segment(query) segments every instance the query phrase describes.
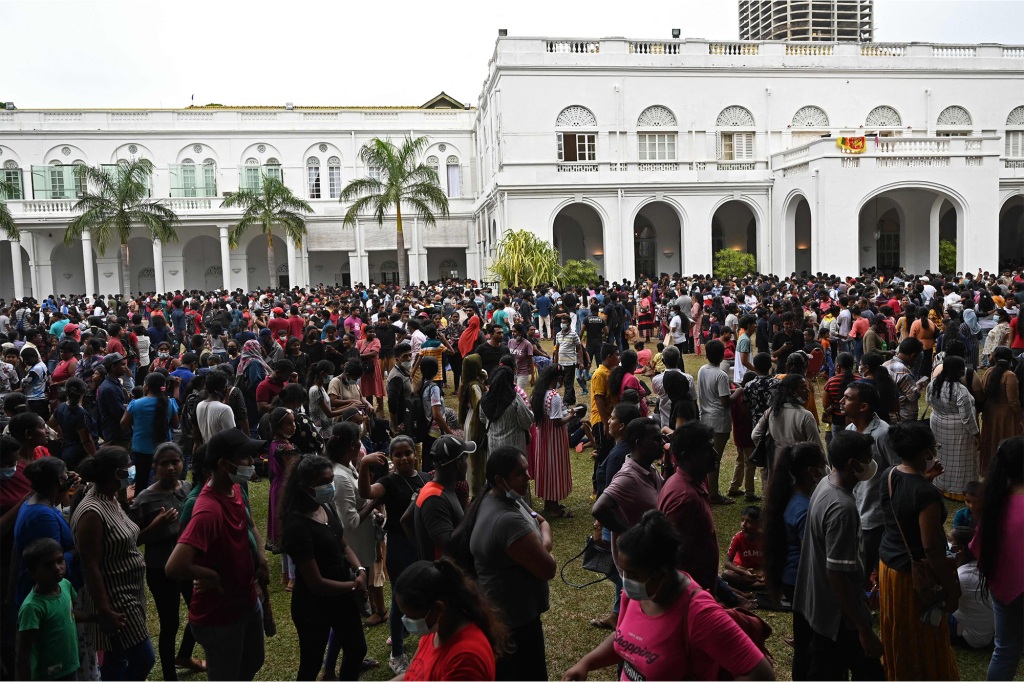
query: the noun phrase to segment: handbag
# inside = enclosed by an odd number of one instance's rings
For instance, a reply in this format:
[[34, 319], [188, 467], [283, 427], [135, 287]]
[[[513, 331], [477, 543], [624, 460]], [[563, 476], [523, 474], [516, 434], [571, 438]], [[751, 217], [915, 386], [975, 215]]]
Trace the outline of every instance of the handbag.
[[[560, 569], [560, 575], [563, 582], [567, 585], [576, 589], [581, 589], [608, 579], [617, 574], [618, 570], [614, 563], [610, 549], [599, 546], [592, 536], [588, 536], [584, 548], [576, 555], [566, 561]], [[583, 583], [575, 583], [566, 578], [565, 573], [566, 568], [582, 556], [582, 568], [587, 571], [600, 574], [599, 578]]]
[[753, 451], [748, 458], [748, 462], [759, 468], [767, 467], [771, 457], [774, 453], [776, 447], [774, 439], [770, 431], [770, 418], [771, 412], [769, 409], [761, 419], [766, 421], [766, 426], [765, 431], [760, 441], [755, 447]]
[[926, 609], [944, 598], [942, 587], [930, 564], [925, 559], [915, 559], [910, 548], [893, 504], [892, 489], [892, 477], [897, 467], [891, 467], [888, 477], [888, 490], [891, 509], [905, 548], [911, 561], [911, 572], [914, 591], [919, 601]]

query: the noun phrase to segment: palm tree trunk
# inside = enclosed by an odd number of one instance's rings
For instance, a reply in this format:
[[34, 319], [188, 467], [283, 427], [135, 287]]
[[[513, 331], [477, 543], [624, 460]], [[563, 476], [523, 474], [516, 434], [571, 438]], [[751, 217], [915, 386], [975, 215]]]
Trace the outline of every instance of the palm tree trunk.
[[130, 297], [131, 293], [130, 266], [129, 259], [129, 248], [126, 242], [120, 245], [122, 268], [122, 293], [126, 298]]
[[405, 246], [403, 225], [400, 204], [396, 205], [396, 242], [399, 284], [400, 288], [406, 288], [408, 281], [408, 264]]
[[278, 288], [279, 281], [276, 269], [275, 256], [272, 233], [268, 231], [267, 234], [267, 242], [268, 246], [267, 255], [267, 259], [270, 287], [275, 290]]

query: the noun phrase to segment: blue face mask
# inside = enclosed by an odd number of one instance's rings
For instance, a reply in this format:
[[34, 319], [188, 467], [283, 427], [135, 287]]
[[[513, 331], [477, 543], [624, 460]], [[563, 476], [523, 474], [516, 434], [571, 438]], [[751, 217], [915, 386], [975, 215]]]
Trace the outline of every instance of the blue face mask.
[[132, 486], [135, 480], [136, 472], [135, 466], [133, 465], [128, 468], [128, 476], [120, 480], [121, 489], [126, 489]]
[[629, 599], [636, 601], [646, 601], [651, 599], [651, 596], [648, 592], [646, 582], [643, 582], [628, 578], [622, 575], [623, 589]]
[[417, 619], [412, 619], [403, 615], [402, 620], [403, 624], [408, 632], [415, 637], [422, 637], [434, 632], [437, 627], [437, 623], [432, 627], [428, 626], [425, 618]]
[[523, 496], [511, 489], [511, 488], [505, 480], [506, 490], [505, 495], [507, 499], [517, 505], [523, 498]]
[[15, 475], [17, 470], [17, 466], [0, 468], [0, 480], [6, 480], [11, 478]]
[[335, 495], [335, 486], [333, 482], [331, 483], [321, 485], [314, 488], [314, 499], [317, 504], [326, 504], [334, 501]]

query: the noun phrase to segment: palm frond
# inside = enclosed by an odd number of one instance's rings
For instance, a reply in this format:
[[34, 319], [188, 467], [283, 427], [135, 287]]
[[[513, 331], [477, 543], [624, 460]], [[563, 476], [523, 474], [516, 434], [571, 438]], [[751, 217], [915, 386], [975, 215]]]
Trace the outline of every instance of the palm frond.
[[0, 232], [9, 240], [13, 241], [19, 239], [20, 232], [8, 207], [5, 202], [5, 197], [11, 197], [15, 192], [17, 188], [15, 183], [0, 179]]

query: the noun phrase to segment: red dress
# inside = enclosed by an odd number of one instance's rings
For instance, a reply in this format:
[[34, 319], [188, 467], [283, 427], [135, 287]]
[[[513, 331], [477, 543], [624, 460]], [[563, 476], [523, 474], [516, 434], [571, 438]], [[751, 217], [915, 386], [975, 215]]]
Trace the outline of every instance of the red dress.
[[561, 399], [556, 390], [550, 390], [545, 397], [544, 407], [546, 416], [540, 424], [536, 440], [536, 467], [534, 475], [536, 482], [536, 496], [543, 500], [558, 501], [568, 498], [572, 490], [572, 481], [567, 429], [564, 425], [557, 425], [550, 418], [553, 404], [561, 414]]
[[363, 374], [360, 383], [361, 395], [364, 397], [376, 397], [380, 398], [384, 396], [384, 390], [383, 375], [379, 355], [381, 349], [379, 340], [375, 338], [370, 342], [363, 338], [356, 341], [356, 350], [361, 355], [367, 353], [376, 351], [379, 356], [373, 359], [374, 371], [372, 375], [367, 374]]

